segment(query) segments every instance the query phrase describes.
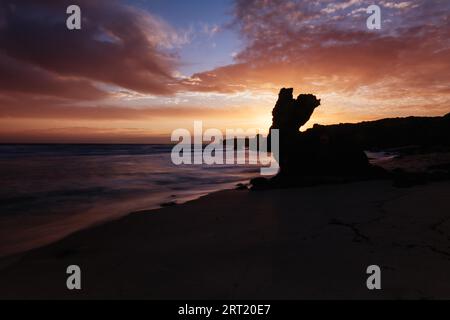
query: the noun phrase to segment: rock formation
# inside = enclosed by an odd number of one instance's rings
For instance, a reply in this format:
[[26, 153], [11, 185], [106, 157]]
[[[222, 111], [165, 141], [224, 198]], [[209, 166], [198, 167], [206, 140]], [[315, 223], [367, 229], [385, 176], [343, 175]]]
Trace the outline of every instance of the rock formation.
[[308, 122], [315, 109], [320, 106], [321, 101], [311, 94], [301, 94], [294, 100], [292, 87], [288, 89], [282, 88], [279, 94], [279, 98], [273, 110], [273, 121], [271, 129], [278, 129], [280, 136], [280, 151], [279, 155], [280, 173], [270, 182], [286, 186], [297, 185], [311, 182], [313, 180], [318, 181], [324, 179], [348, 177], [367, 175], [371, 172], [372, 168], [364, 151], [353, 144], [344, 143], [319, 130], [306, 133], [300, 132], [300, 128]]
[[294, 100], [292, 88], [284, 88], [280, 91], [278, 100], [272, 112], [273, 118], [271, 129], [278, 129], [280, 136], [279, 146], [280, 150], [279, 157], [280, 171], [273, 179], [256, 178], [251, 183], [255, 189], [263, 189], [271, 187], [284, 187], [313, 185], [323, 183], [351, 181], [374, 178], [395, 178], [393, 174], [370, 164], [369, 160], [364, 151], [376, 148], [389, 148], [416, 145], [427, 147], [438, 145], [450, 147], [450, 114], [443, 117], [383, 119], [377, 121], [354, 124], [343, 124], [327, 126], [316, 125], [311, 129], [301, 132], [300, 128], [308, 122], [315, 109], [320, 106], [321, 101], [311, 94], [301, 94]]

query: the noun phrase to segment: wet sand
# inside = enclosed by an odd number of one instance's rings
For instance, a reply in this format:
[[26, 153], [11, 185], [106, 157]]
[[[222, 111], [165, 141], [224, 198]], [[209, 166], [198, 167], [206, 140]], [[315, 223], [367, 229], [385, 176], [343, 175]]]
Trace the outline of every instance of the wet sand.
[[[450, 182], [432, 183], [405, 189], [395, 188], [387, 181], [372, 181], [340, 185], [296, 189], [253, 192], [244, 190], [222, 191], [182, 205], [132, 214], [124, 218], [79, 232], [52, 245], [32, 251], [22, 256], [0, 260], [0, 298], [79, 299], [245, 299], [450, 299]], [[82, 272], [82, 291], [70, 291], [66, 289], [66, 267], [73, 264], [80, 265]], [[374, 264], [380, 266], [382, 271], [382, 291], [369, 291], [366, 286], [366, 267]]]

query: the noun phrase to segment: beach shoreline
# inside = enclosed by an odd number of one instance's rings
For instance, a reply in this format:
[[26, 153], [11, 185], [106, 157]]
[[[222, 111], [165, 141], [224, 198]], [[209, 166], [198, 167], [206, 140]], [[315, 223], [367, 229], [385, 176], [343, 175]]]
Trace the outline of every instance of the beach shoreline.
[[[450, 190], [450, 182], [437, 182], [405, 189], [394, 188], [390, 181], [367, 181], [338, 185], [319, 186], [308, 188], [261, 191], [232, 190], [216, 192], [181, 205], [148, 211], [143, 211], [78, 232], [56, 243], [26, 253], [0, 270], [0, 298], [91, 299], [357, 299], [395, 299], [450, 298], [450, 276], [447, 271], [450, 266], [449, 234], [450, 228], [450, 205], [446, 200]], [[376, 292], [366, 290], [366, 267], [374, 264], [380, 265], [383, 273], [383, 290]], [[80, 265], [83, 276], [81, 291], [69, 291], [65, 286], [67, 265]]]
[[187, 197], [181, 200], [177, 199], [173, 202], [169, 202], [161, 203], [157, 206], [145, 209], [120, 214], [116, 216], [103, 219], [70, 232], [63, 236], [47, 243], [22, 251], [0, 256], [0, 272], [4, 269], [18, 262], [26, 256], [40, 251], [64, 241], [68, 238], [83, 232], [98, 228], [110, 223], [119, 221], [130, 216], [142, 214], [150, 214], [155, 213], [166, 208], [182, 206], [191, 202], [194, 202], [213, 194], [231, 191], [238, 191], [240, 185], [244, 186], [246, 181], [242, 181], [235, 186], [214, 191], [201, 193], [194, 196]]

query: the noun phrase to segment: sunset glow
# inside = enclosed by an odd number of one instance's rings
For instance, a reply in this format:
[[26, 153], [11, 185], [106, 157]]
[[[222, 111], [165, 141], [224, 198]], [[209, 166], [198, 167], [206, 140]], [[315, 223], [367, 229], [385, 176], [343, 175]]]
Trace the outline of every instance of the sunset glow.
[[312, 123], [332, 124], [401, 116], [442, 115], [450, 111], [450, 23], [448, 15], [450, 2], [443, 0], [378, 1], [382, 11], [382, 30], [366, 29], [367, 7], [374, 1], [358, 0], [334, 1], [270, 1], [264, 0], [174, 1], [144, 1], [76, 0], [82, 11], [82, 30], [72, 31], [65, 28], [67, 1], [6, 1], [0, 5], [0, 142], [119, 142], [136, 143], [169, 142], [170, 133], [177, 128], [191, 128], [194, 120], [202, 120], [206, 126], [218, 128], [270, 128], [271, 114], [280, 87], [295, 87], [295, 93], [313, 93], [322, 99], [322, 105], [313, 116]]

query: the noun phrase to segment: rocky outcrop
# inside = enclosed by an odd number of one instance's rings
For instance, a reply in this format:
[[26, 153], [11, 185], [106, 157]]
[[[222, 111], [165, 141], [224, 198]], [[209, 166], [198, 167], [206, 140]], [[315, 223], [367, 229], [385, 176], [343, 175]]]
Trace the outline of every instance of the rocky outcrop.
[[427, 147], [438, 145], [443, 146], [450, 146], [450, 114], [443, 117], [413, 117], [381, 120], [354, 124], [341, 124], [328, 126], [316, 125], [303, 133], [299, 129], [308, 122], [315, 109], [320, 106], [321, 101], [311, 94], [301, 94], [294, 100], [292, 88], [284, 88], [280, 91], [278, 100], [272, 112], [273, 118], [271, 129], [278, 129], [280, 137], [279, 145], [280, 149], [279, 158], [280, 170], [278, 175], [268, 180], [261, 178], [252, 180], [252, 184], [255, 189], [264, 189], [274, 187], [285, 187], [344, 182], [365, 179], [392, 177], [392, 174], [378, 167], [371, 165], [364, 150], [389, 148], [416, 145]]
[[450, 146], [450, 113], [442, 117], [419, 117], [391, 118], [353, 124], [341, 124], [324, 126], [320, 125], [316, 125], [311, 129], [307, 130], [304, 134], [311, 135], [315, 135], [319, 132], [327, 136], [331, 136], [347, 143], [355, 144], [366, 150], [373, 149], [397, 148], [407, 146], [431, 147], [434, 146]]

